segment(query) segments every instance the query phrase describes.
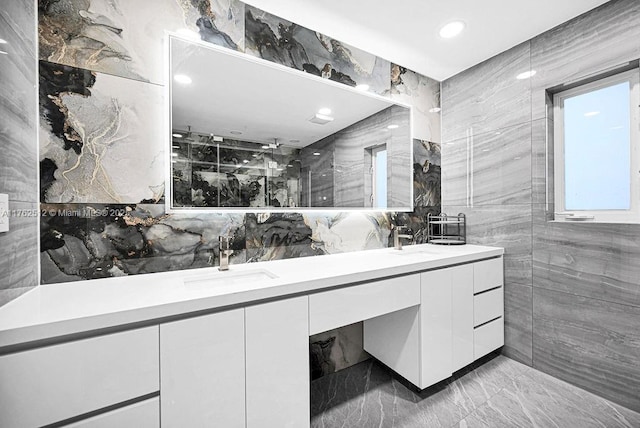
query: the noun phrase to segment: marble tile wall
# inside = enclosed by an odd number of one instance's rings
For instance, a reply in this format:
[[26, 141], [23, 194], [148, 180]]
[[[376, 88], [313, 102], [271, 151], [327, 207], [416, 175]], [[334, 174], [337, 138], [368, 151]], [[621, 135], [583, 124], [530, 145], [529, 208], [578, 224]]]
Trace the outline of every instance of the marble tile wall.
[[[549, 117], [546, 90], [640, 58], [640, 4], [636, 1], [614, 0], [468, 70], [442, 83], [443, 124], [442, 167], [443, 209], [468, 213], [468, 242], [494, 243], [505, 247], [505, 320], [506, 341], [503, 352], [510, 357], [636, 410], [640, 409], [640, 376], [638, 332], [640, 328], [640, 281], [639, 248], [640, 229], [639, 225], [569, 224], [547, 222], [553, 212], [553, 177], [546, 175], [553, 165], [547, 154], [553, 152], [552, 141], [547, 138], [553, 127], [553, 119]], [[529, 69], [537, 70], [530, 80], [515, 80], [516, 74]]]
[[6, 43], [0, 44], [0, 92], [0, 143], [4, 153], [0, 157], [0, 193], [8, 194], [9, 204], [8, 218], [10, 231], [0, 233], [0, 270], [2, 277], [0, 284], [0, 306], [38, 285], [38, 205], [37, 158], [37, 93], [36, 46], [35, 3], [28, 0], [16, 0], [3, 5], [0, 9], [0, 36]]
[[[440, 199], [440, 106], [439, 83], [369, 53], [236, 0], [162, 0], [156, 1], [38, 0], [39, 70], [27, 67], [34, 80], [40, 77], [40, 151], [41, 252], [42, 284], [218, 265], [217, 236], [232, 235], [232, 264], [388, 247], [391, 222], [413, 222], [418, 229], [427, 211], [439, 211]], [[202, 40], [333, 79], [348, 85], [366, 84], [373, 93], [397, 99], [415, 108], [413, 130], [414, 146], [421, 154], [414, 157], [413, 171], [424, 171], [413, 180], [420, 202], [415, 213], [371, 213], [351, 212], [266, 214], [169, 214], [164, 211], [164, 160], [163, 63], [165, 31], [197, 34]], [[367, 357], [361, 349], [361, 324], [310, 339], [322, 343], [332, 362], [324, 365], [323, 373], [349, 365]], [[408, 158], [402, 168], [411, 168]]]

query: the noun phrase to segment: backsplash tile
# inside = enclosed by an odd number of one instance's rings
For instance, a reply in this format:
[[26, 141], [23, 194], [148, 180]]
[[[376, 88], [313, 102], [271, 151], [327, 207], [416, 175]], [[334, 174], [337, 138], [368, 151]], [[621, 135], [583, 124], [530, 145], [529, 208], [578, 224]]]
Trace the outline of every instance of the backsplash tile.
[[40, 128], [41, 202], [52, 203], [139, 203], [145, 200], [157, 201], [162, 198], [164, 187], [164, 143], [162, 122], [163, 114], [163, 96], [161, 87], [137, 81], [62, 65], [40, 61]]
[[255, 56], [345, 84], [350, 86], [369, 85], [369, 91], [381, 94], [389, 91], [391, 83], [390, 71], [391, 67], [390, 62], [374, 55], [261, 10], [246, 4], [245, 9], [246, 53]]
[[165, 30], [174, 32], [188, 30], [209, 42], [242, 51], [244, 47], [244, 3], [234, 0], [222, 2], [218, 0], [155, 0], [152, 5], [144, 1], [115, 0], [110, 2], [91, 0], [66, 0], [54, 1], [38, 0], [40, 52], [40, 59], [142, 81], [162, 84], [164, 65], [164, 42]]

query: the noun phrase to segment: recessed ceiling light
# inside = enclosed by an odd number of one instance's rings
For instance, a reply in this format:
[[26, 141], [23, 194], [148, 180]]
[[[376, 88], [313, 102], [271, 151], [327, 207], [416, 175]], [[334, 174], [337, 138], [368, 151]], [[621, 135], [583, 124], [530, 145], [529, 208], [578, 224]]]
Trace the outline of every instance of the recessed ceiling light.
[[184, 84], [190, 84], [192, 83], [192, 79], [189, 76], [181, 74], [178, 74], [174, 76], [174, 80], [179, 83]]
[[365, 84], [362, 84], [355, 86], [355, 89], [362, 91], [368, 91], [370, 87], [369, 85]]
[[462, 32], [466, 25], [461, 21], [454, 21], [445, 25], [441, 28], [439, 33], [440, 37], [445, 38], [452, 38], [458, 35]]
[[601, 113], [598, 111], [590, 111], [592, 112], [588, 112], [584, 113], [584, 116], [587, 117], [592, 117], [597, 115]]
[[298, 143], [301, 141], [298, 139], [290, 139], [289, 142], [292, 143]]
[[436, 107], [429, 109], [429, 112], [432, 113], [437, 113], [441, 111], [441, 108], [439, 107]]
[[323, 115], [327, 115], [331, 114], [332, 110], [330, 108], [326, 108], [320, 108], [318, 111], [319, 114]]
[[229, 132], [233, 135], [240, 135], [243, 133], [240, 131], [233, 130]]
[[521, 73], [515, 77], [519, 80], [522, 80], [530, 78], [536, 74], [536, 71], [534, 70], [531, 70]]
[[173, 133], [172, 136], [176, 138], [182, 138], [183, 136], [182, 134], [178, 133]]
[[0, 44], [7, 44], [8, 42], [6, 40], [2, 39], [0, 39]]
[[396, 129], [400, 126], [396, 124], [390, 124], [392, 125], [388, 125], [387, 128], [390, 129]]

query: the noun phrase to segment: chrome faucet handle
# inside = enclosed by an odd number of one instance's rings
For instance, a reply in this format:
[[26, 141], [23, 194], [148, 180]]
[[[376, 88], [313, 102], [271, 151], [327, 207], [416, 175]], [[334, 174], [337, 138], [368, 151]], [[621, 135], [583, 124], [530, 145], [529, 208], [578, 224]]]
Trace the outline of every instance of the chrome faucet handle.
[[221, 271], [225, 271], [229, 269], [229, 256], [232, 251], [230, 248], [230, 243], [231, 239], [227, 236], [219, 236], [219, 255], [220, 263], [218, 269]]
[[397, 250], [402, 250], [402, 245], [401, 238], [407, 239], [411, 239], [413, 243], [415, 236], [412, 234], [400, 234], [400, 231], [404, 229], [411, 230], [406, 226], [402, 226], [392, 225], [393, 233], [394, 244], [394, 248]]
[[220, 237], [219, 235], [219, 245], [220, 251], [226, 251], [230, 250], [230, 237], [221, 235]]

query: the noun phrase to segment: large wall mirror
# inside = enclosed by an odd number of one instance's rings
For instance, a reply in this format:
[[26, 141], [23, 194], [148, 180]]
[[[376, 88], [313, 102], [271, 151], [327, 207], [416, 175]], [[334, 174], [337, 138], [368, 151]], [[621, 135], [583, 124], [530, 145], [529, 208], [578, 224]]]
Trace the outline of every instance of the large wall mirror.
[[209, 44], [169, 36], [170, 73], [169, 84], [171, 142], [169, 168], [169, 209], [173, 211], [234, 209], [238, 210], [365, 209], [407, 211], [412, 209], [412, 160], [411, 111], [409, 107], [337, 82]]

